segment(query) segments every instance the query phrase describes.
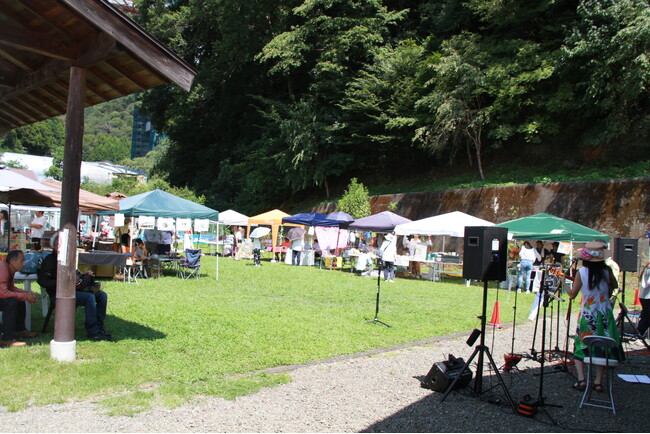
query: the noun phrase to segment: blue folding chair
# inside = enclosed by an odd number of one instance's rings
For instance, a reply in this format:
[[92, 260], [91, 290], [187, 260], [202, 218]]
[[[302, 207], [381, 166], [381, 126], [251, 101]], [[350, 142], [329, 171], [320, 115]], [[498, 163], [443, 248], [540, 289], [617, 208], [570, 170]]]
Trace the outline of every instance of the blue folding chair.
[[201, 249], [185, 249], [185, 257], [184, 261], [180, 262], [178, 265], [179, 274], [182, 279], [187, 279], [191, 277], [198, 279], [201, 265], [200, 262], [202, 251]]

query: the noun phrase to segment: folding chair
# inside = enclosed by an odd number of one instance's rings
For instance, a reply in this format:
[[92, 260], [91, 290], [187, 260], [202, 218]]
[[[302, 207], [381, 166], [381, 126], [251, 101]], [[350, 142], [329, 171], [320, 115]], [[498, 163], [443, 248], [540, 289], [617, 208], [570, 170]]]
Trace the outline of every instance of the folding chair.
[[178, 264], [178, 270], [179, 274], [182, 279], [187, 279], [191, 277], [199, 278], [200, 266], [200, 261], [202, 250], [200, 249], [185, 249], [185, 257], [184, 261]]
[[[619, 365], [618, 360], [611, 358], [613, 350], [616, 348], [616, 342], [613, 338], [598, 336], [587, 336], [583, 339], [589, 350], [589, 356], [584, 358], [584, 363], [589, 365], [586, 386], [579, 408], [586, 406], [590, 406], [611, 409], [616, 415], [613, 394], [613, 372], [609, 372]], [[591, 381], [593, 368], [595, 366], [602, 366], [606, 369], [604, 374], [607, 379], [607, 387], [609, 395], [609, 400], [604, 400], [592, 398], [593, 386]], [[596, 356], [597, 351], [602, 357]]]

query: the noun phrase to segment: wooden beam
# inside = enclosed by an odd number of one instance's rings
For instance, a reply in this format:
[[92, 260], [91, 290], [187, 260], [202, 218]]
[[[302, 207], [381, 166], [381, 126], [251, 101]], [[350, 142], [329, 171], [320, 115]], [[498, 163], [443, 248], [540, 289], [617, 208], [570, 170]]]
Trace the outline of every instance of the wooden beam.
[[21, 114], [22, 116], [19, 118], [15, 118], [21, 121], [26, 123], [35, 122], [41, 119], [35, 117], [31, 114], [25, 111], [14, 102], [16, 101], [2, 101], [3, 107], [7, 108], [5, 112], [9, 115], [9, 109], [13, 113]]
[[33, 101], [34, 96], [31, 94], [25, 94], [15, 99], [40, 114], [45, 118], [56, 116], [59, 112], [47, 101], [41, 100], [37, 102]]
[[0, 45], [9, 46], [20, 50], [34, 53], [48, 57], [64, 60], [71, 60], [77, 57], [77, 47], [69, 42], [64, 42], [56, 39], [49, 35], [36, 33], [23, 27], [21, 27], [5, 23], [0, 28]]
[[60, 0], [71, 9], [110, 35], [151, 68], [160, 72], [165, 78], [179, 86], [184, 90], [189, 91], [196, 72], [191, 66], [177, 56], [168, 48], [161, 43], [139, 26], [107, 2], [103, 0], [96, 2], [89, 2], [85, 0]]
[[115, 61], [111, 59], [106, 61], [105, 64], [107, 65], [115, 71], [122, 75], [126, 80], [130, 82], [141, 90], [146, 90], [149, 86], [143, 83], [138, 81], [135, 77], [133, 77], [131, 73], [124, 68], [119, 65]]
[[57, 93], [54, 89], [50, 89], [49, 86], [44, 85], [38, 88], [38, 91], [43, 94], [48, 95], [52, 100], [56, 102], [60, 109], [64, 112], [66, 107], [66, 100], [65, 96]]
[[6, 118], [7, 117], [13, 120], [14, 124], [19, 125], [23, 125], [28, 122], [27, 121], [19, 118], [14, 115], [12, 109], [6, 109], [6, 104], [2, 101], [0, 99], [0, 113], [4, 114]]
[[3, 49], [0, 49], [0, 57], [5, 59], [12, 64], [18, 67], [23, 71], [28, 72], [33, 72], [35, 68], [27, 64], [20, 59], [15, 55]]
[[47, 116], [39, 109], [35, 109], [29, 105], [23, 101], [24, 94], [23, 96], [12, 99], [12, 103], [15, 107], [19, 107], [23, 112], [27, 113], [32, 116], [32, 118], [39, 120], [43, 119], [44, 116]]
[[84, 125], [84, 102], [86, 79], [86, 72], [83, 68], [71, 67], [70, 72], [68, 102], [65, 128], [66, 134], [64, 149], [60, 225], [63, 230], [68, 233], [66, 254], [58, 256], [56, 300], [57, 312], [55, 316], [54, 342], [64, 343], [74, 341], [76, 298], [75, 300], [77, 223], [79, 205], [80, 171], [82, 156]]
[[64, 75], [72, 66], [87, 67], [109, 56], [112, 51], [116, 49], [116, 43], [114, 39], [104, 34], [97, 34], [88, 39], [80, 49], [80, 55], [76, 60], [72, 61], [51, 60], [47, 62], [39, 69], [20, 80], [12, 90], [0, 90], [0, 99], [7, 99], [12, 97], [13, 95], [20, 94], [33, 87], [37, 87], [47, 83], [60, 76]]
[[90, 68], [89, 71], [90, 73], [119, 91], [121, 94], [127, 95], [134, 92], [132, 90], [121, 86], [114, 82], [115, 80], [109, 78], [97, 68]]

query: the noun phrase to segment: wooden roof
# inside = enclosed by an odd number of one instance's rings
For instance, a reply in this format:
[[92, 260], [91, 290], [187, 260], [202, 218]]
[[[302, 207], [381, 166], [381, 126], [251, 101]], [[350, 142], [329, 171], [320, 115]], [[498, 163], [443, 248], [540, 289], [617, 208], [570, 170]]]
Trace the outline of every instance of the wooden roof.
[[72, 65], [87, 69], [85, 105], [90, 106], [164, 84], [175, 83], [186, 91], [190, 89], [196, 71], [106, 0], [2, 0], [0, 4], [0, 133], [4, 133], [14, 128], [63, 114], [67, 109], [69, 70]]

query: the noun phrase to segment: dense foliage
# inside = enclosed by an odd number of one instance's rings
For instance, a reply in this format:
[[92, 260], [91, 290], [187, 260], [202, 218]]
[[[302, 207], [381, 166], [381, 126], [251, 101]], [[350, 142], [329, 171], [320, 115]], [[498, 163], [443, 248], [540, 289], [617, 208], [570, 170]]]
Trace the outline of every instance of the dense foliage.
[[[553, 179], [574, 173], [647, 162], [650, 145], [650, 7], [647, 0], [437, 0], [257, 0], [249, 3], [238, 0], [138, 0], [140, 23], [194, 66], [199, 71], [189, 94], [171, 85], [148, 91], [143, 96], [143, 111], [150, 116], [157, 130], [168, 135], [168, 146], [149, 159], [128, 162], [174, 185], [205, 195], [207, 204], [217, 209], [235, 208], [248, 214], [340, 196], [351, 178], [358, 178], [376, 192], [378, 185], [398, 185], [408, 178], [423, 186], [436, 185], [443, 176], [461, 176], [460, 184], [518, 181], [520, 168], [527, 168], [533, 179]], [[88, 109], [84, 158], [119, 161], [127, 155], [133, 97]], [[0, 146], [4, 148], [53, 156], [61, 142], [62, 122], [54, 118], [46, 131], [38, 124], [11, 132]]]
[[[136, 100], [135, 94], [86, 108], [84, 115], [84, 138], [83, 161], [109, 161], [115, 163], [119, 163], [130, 159], [132, 127], [133, 123], [133, 107]], [[64, 116], [49, 119], [12, 130], [0, 142], [0, 152], [4, 151], [43, 156], [50, 156], [54, 158], [53, 164], [48, 174], [60, 179], [60, 167], [63, 156], [63, 150], [65, 137]]]
[[377, 185], [404, 176], [419, 176], [433, 183], [446, 166], [470, 171], [481, 180], [503, 159], [530, 164], [537, 160], [569, 161], [573, 168], [603, 161], [634, 161], [648, 153], [650, 133], [649, 63], [650, 41], [650, 7], [646, 0], [549, 0], [512, 2], [503, 0], [309, 0], [297, 1], [180, 0], [173, 2], [140, 0], [142, 24], [198, 68], [193, 90], [186, 94], [171, 86], [148, 91], [143, 100], [158, 129], [170, 135], [170, 149], [158, 167], [172, 184], [188, 186], [206, 195], [208, 203], [220, 209], [231, 207], [249, 212], [282, 205], [290, 196], [294, 201], [339, 194], [352, 176]]

